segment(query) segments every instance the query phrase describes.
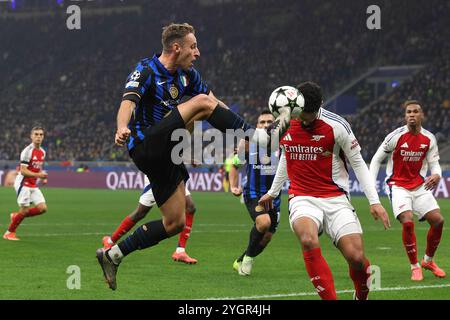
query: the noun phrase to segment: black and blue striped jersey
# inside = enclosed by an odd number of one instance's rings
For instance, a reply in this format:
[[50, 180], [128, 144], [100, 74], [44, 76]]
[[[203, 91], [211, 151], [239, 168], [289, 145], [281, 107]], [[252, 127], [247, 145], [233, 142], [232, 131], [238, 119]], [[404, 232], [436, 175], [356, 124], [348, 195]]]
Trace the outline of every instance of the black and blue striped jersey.
[[155, 55], [151, 58], [146, 58], [140, 61], [127, 78], [124, 92], [122, 100], [129, 100], [136, 103], [136, 108], [128, 126], [131, 131], [130, 138], [128, 142], [128, 150], [132, 149], [144, 139], [144, 131], [145, 129], [158, 123], [174, 108], [178, 105], [184, 96], [195, 96], [199, 94], [209, 94], [210, 91], [207, 84], [202, 79], [199, 72], [192, 67], [188, 72], [178, 68], [175, 73], [171, 74], [158, 59], [159, 55]]
[[[247, 181], [243, 189], [244, 198], [252, 199], [259, 198], [268, 192], [271, 187], [276, 171], [279, 160], [279, 150], [270, 153], [270, 159], [264, 150], [260, 150], [263, 156], [260, 156], [256, 144], [250, 143], [248, 153], [246, 156], [247, 160], [246, 171]], [[233, 163], [235, 166], [239, 166], [240, 161], [237, 154]]]

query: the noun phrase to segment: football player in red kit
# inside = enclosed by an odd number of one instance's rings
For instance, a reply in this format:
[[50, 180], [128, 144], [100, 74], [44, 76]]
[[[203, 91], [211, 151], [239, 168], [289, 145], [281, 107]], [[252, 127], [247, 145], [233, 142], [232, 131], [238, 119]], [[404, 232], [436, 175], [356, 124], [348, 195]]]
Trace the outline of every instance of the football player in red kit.
[[[442, 175], [439, 163], [439, 154], [436, 139], [433, 134], [422, 127], [424, 116], [423, 111], [418, 101], [409, 100], [404, 103], [406, 125], [395, 130], [386, 137], [371, 161], [370, 168], [372, 175], [376, 180], [381, 163], [389, 155], [386, 171], [386, 190], [391, 202], [394, 215], [402, 224], [402, 235], [403, 243], [411, 265], [412, 281], [419, 281], [423, 280], [422, 268], [429, 270], [437, 277], [443, 278], [447, 274], [432, 261], [441, 239], [444, 221], [439, 206], [431, 191], [437, 186]], [[414, 231], [413, 212], [418, 216], [419, 221], [427, 221], [430, 226], [427, 237], [427, 244], [425, 254], [420, 265], [418, 261], [416, 237]], [[425, 179], [429, 166], [431, 175]]]
[[371, 214], [377, 219], [381, 219], [386, 229], [391, 225], [386, 211], [380, 203], [375, 186], [360, 152], [360, 147], [348, 123], [341, 117], [320, 107], [323, 101], [321, 87], [311, 81], [299, 84], [298, 89], [304, 97], [305, 105], [299, 119], [292, 119], [289, 127], [279, 143], [283, 151], [271, 189], [260, 200], [260, 204], [266, 207], [272, 207], [272, 201], [280, 192], [283, 183], [288, 177], [290, 181], [289, 194], [289, 218], [291, 227], [301, 244], [305, 266], [312, 283], [322, 299], [333, 300], [337, 298], [332, 273], [322, 254], [318, 237], [324, 230], [349, 263], [349, 273], [355, 288], [355, 299], [366, 300], [369, 292], [367, 281], [370, 275], [369, 262], [364, 253], [361, 226], [354, 209], [350, 202], [349, 185], [349, 177], [345, 161], [350, 163], [369, 201]]
[[[31, 131], [31, 137], [32, 143], [25, 148], [21, 153], [20, 158], [20, 170], [16, 178], [14, 186], [17, 194], [17, 202], [19, 206], [19, 212], [9, 214], [11, 218], [11, 223], [8, 229], [3, 236], [4, 239], [11, 240], [20, 240], [16, 235], [17, 228], [24, 218], [36, 216], [45, 213], [47, 210], [45, 199], [37, 184], [38, 179], [41, 179], [44, 184], [46, 183], [47, 173], [42, 170], [45, 158], [46, 152], [41, 146], [44, 138], [44, 128], [40, 127], [33, 127]], [[33, 202], [34, 207], [30, 207]]]

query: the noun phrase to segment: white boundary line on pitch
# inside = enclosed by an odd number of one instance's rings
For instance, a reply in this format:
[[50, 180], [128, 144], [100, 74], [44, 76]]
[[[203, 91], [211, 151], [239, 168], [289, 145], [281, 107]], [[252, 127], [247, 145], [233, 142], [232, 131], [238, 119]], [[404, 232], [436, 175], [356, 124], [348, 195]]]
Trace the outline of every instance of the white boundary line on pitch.
[[[302, 296], [317, 296], [317, 292], [299, 292], [297, 293], [278, 294], [266, 295], [245, 296], [237, 297], [217, 297], [203, 298], [206, 300], [248, 300], [252, 299], [275, 298], [289, 297]], [[418, 286], [404, 287], [393, 287], [381, 288], [376, 290], [372, 290], [371, 293], [374, 293], [384, 291], [396, 291], [417, 290], [422, 289], [443, 288], [450, 287], [450, 284], [445, 284], [441, 285]], [[347, 293], [353, 293], [355, 290], [339, 290], [335, 292], [338, 294]]]

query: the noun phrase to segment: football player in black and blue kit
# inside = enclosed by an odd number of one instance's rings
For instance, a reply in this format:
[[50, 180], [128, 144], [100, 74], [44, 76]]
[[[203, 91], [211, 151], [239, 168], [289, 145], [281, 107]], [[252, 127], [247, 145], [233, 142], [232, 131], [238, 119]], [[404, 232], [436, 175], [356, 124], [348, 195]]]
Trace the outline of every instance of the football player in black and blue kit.
[[[224, 132], [228, 129], [240, 129], [244, 131], [253, 128], [214, 96], [207, 84], [203, 81], [198, 71], [193, 68], [193, 64], [200, 56], [194, 29], [190, 24], [171, 24], [163, 28], [162, 37], [162, 54], [141, 60], [127, 78], [124, 93], [117, 117], [117, 129], [114, 142], [120, 146], [127, 145], [130, 156], [140, 171], [144, 172], [150, 179], [155, 200], [164, 218], [141, 225], [129, 237], [107, 250], [98, 249], [96, 254], [106, 280], [111, 289], [116, 290], [116, 275], [118, 266], [124, 257], [136, 250], [153, 246], [183, 230], [185, 223], [185, 183], [189, 176], [184, 164], [176, 164], [171, 157], [172, 149], [177, 142], [171, 140], [172, 133], [176, 130], [191, 127], [195, 121], [207, 120], [212, 126]], [[183, 96], [191, 96], [190, 100], [180, 103]]]
[[[254, 223], [250, 233], [248, 246], [239, 258], [234, 261], [233, 268], [241, 275], [246, 276], [251, 274], [254, 258], [260, 254], [270, 241], [278, 226], [280, 213], [280, 195], [273, 200], [273, 207], [268, 211], [258, 204], [258, 200], [270, 189], [275, 175], [279, 158], [279, 149], [272, 152], [268, 152], [264, 149], [260, 149], [255, 143], [245, 144], [241, 143], [240, 147], [245, 147], [245, 160], [249, 162], [246, 166], [246, 175], [247, 181], [243, 189], [238, 186], [238, 168], [243, 165], [237, 153], [235, 156], [232, 167], [229, 174], [230, 180], [230, 190], [236, 196], [240, 196], [243, 191], [244, 201], [248, 211]], [[257, 122], [257, 128], [262, 128], [266, 129], [272, 125], [275, 119], [271, 112], [268, 110], [262, 112], [259, 116]]]

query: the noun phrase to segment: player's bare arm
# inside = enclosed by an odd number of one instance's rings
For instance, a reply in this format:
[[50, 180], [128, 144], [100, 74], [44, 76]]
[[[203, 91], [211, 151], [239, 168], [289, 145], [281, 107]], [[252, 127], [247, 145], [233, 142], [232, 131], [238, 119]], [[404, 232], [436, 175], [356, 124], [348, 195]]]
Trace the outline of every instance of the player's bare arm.
[[267, 211], [273, 208], [273, 201], [280, 193], [282, 189], [284, 182], [288, 180], [287, 168], [285, 151], [282, 146], [281, 156], [278, 164], [276, 173], [270, 189], [265, 195], [260, 198], [259, 204], [264, 207]]
[[242, 193], [242, 189], [239, 185], [238, 181], [239, 173], [237, 168], [235, 167], [237, 166], [232, 165], [229, 173], [230, 189], [233, 195], [238, 196], [240, 196]]
[[384, 207], [380, 204], [373, 204], [371, 205], [370, 206], [370, 211], [375, 220], [381, 219], [380, 220], [382, 221], [383, 225], [386, 230], [391, 227], [391, 225], [390, 220], [386, 211]]
[[361, 155], [360, 152], [354, 153], [353, 155], [349, 155], [347, 150], [346, 155], [348, 158], [349, 162], [352, 167], [359, 182], [370, 204], [370, 211], [375, 220], [381, 220], [385, 229], [391, 228], [389, 217], [386, 210], [381, 204], [374, 184], [374, 180], [370, 173], [368, 168]]
[[43, 171], [38, 172], [34, 172], [28, 169], [26, 166], [22, 165], [21, 164], [20, 170], [21, 174], [26, 177], [38, 178], [43, 179], [47, 178], [48, 175], [47, 172]]
[[131, 132], [129, 128], [128, 129], [128, 124], [130, 120], [136, 106], [134, 102], [129, 100], [123, 100], [120, 106], [117, 117], [117, 131], [115, 137], [115, 143], [120, 146], [123, 146], [126, 142]]
[[[442, 170], [440, 166], [439, 161], [435, 160], [437, 161], [430, 161], [428, 162], [431, 175], [425, 180], [424, 188], [427, 190], [433, 190], [437, 187], [442, 176]], [[438, 154], [437, 151], [436, 154]]]

